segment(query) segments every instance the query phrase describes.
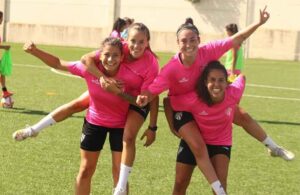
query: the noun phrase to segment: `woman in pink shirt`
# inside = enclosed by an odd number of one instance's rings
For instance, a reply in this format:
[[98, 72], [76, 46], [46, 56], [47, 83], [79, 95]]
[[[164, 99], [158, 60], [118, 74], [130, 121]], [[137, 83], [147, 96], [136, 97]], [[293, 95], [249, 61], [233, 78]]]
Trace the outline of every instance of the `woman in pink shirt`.
[[[124, 56], [121, 67], [123, 65], [134, 73], [134, 81], [135, 83], [132, 88], [132, 95], [136, 96], [147, 89], [157, 75], [159, 66], [155, 55], [150, 48], [150, 33], [148, 28], [142, 23], [133, 23], [128, 30], [129, 33], [127, 42], [123, 42], [123, 50]], [[146, 129], [141, 138], [147, 137], [144, 146], [150, 146], [155, 140], [156, 136], [158, 108], [158, 98], [156, 98], [148, 105], [142, 108], [132, 105], [130, 105], [126, 121], [125, 130], [123, 141], [124, 146], [119, 184], [118, 191], [126, 191], [126, 185], [135, 157], [135, 143], [138, 132], [145, 120], [150, 109], [150, 120], [148, 128]], [[34, 125], [17, 131], [13, 134], [14, 140], [21, 141], [29, 137], [35, 136], [42, 130], [56, 123], [64, 120], [73, 114], [85, 110], [89, 105], [89, 94], [86, 92], [78, 98], [58, 108]], [[102, 87], [106, 86], [108, 82], [119, 82], [102, 73], [95, 64], [99, 62], [99, 57], [102, 53], [98, 51], [95, 51], [82, 57], [82, 62], [86, 64], [88, 71], [94, 74], [98, 78], [102, 78]], [[124, 98], [124, 93], [119, 95]], [[122, 82], [125, 86], [128, 84]], [[135, 100], [132, 103], [131, 103], [135, 104]]]
[[[194, 91], [197, 79], [204, 69], [208, 62], [219, 59], [225, 52], [234, 47], [239, 45], [253, 33], [256, 29], [267, 21], [269, 17], [269, 13], [265, 9], [260, 12], [260, 18], [259, 22], [253, 24], [229, 38], [222, 40], [212, 42], [199, 46], [200, 42], [199, 31], [193, 24], [182, 24], [177, 31], [177, 42], [180, 50], [162, 69], [157, 77], [144, 94], [138, 96], [137, 100], [137, 104], [141, 106], [146, 104], [163, 91], [169, 90], [168, 96], [174, 98], [179, 95], [183, 95], [188, 93]], [[173, 116], [174, 124], [178, 127], [176, 132], [173, 127], [171, 130], [177, 135], [183, 138], [190, 148], [194, 155], [199, 169], [200, 169], [217, 194], [223, 194], [225, 193], [210, 162], [207, 152], [206, 146], [203, 139], [199, 133], [197, 125], [194, 120], [190, 112], [184, 112], [176, 108], [177, 105], [171, 102], [171, 105], [174, 112]], [[174, 188], [173, 194], [183, 194], [180, 189]], [[172, 118], [172, 114], [169, 109], [165, 109], [166, 115]], [[173, 126], [172, 122], [169, 123]]]
[[[227, 72], [223, 65], [218, 61], [211, 61], [204, 69], [196, 84], [196, 91], [191, 92], [177, 97], [173, 99], [170, 96], [171, 102], [179, 106], [177, 108], [183, 111], [190, 112], [193, 116], [199, 128], [204, 141], [206, 144], [210, 160], [222, 185], [226, 192], [228, 170], [229, 164], [232, 141], [232, 125], [235, 109], [241, 99], [245, 85], [245, 77], [241, 74], [232, 84], [228, 85], [227, 80]], [[182, 138], [177, 153], [176, 174], [174, 188], [181, 192], [185, 193], [190, 181], [196, 162], [193, 154], [186, 142]]]
[[126, 27], [126, 22], [125, 20], [121, 18], [117, 18], [117, 19], [114, 23], [112, 31], [110, 35], [111, 37], [120, 38], [121, 38], [121, 33]]
[[[32, 42], [24, 45], [24, 50], [40, 59], [49, 66], [53, 68], [66, 71], [84, 78], [87, 84], [89, 93], [89, 105], [82, 129], [82, 134], [80, 148], [81, 160], [79, 172], [76, 179], [76, 194], [90, 194], [91, 180], [96, 168], [98, 159], [106, 138], [107, 134], [109, 134], [110, 145], [112, 152], [112, 158], [114, 187], [117, 184], [120, 166], [122, 149], [122, 139], [128, 111], [129, 104], [125, 100], [106, 91], [101, 88], [98, 78], [86, 71], [85, 67], [80, 61], [74, 62], [68, 62], [61, 60], [58, 58], [37, 48]], [[102, 71], [105, 75], [115, 79], [121, 80], [127, 85], [123, 87], [124, 92], [131, 94], [133, 92], [132, 87], [135, 83], [134, 79], [135, 75], [125, 66], [119, 66], [123, 57], [121, 40], [115, 38], [109, 37], [104, 40], [102, 44], [100, 60], [97, 64], [97, 68]]]
[[[126, 42], [123, 42], [124, 54], [125, 56], [122, 65], [130, 69], [136, 76], [136, 80], [135, 91], [132, 95], [136, 96], [144, 92], [154, 80], [158, 73], [158, 63], [155, 54], [151, 51], [149, 43], [150, 39], [150, 33], [148, 28], [143, 23], [133, 23], [128, 29], [128, 38]], [[133, 105], [130, 105], [123, 138], [123, 149], [121, 167], [118, 185], [115, 190], [115, 195], [121, 194], [125, 194], [127, 190], [126, 186], [135, 158], [135, 152], [136, 148], [135, 143], [138, 132], [145, 120], [143, 112], [148, 113], [150, 108], [150, 124], [142, 137], [148, 137], [145, 146], [149, 146], [155, 139], [155, 135], [158, 110], [158, 98], [157, 98], [149, 104], [145, 105], [141, 108]], [[100, 52], [96, 51], [84, 57], [83, 60], [87, 66], [87, 70], [99, 78], [101, 77], [102, 85], [110, 86], [110, 84], [117, 83], [117, 81], [107, 77], [95, 68], [94, 64]], [[118, 95], [127, 99], [128, 96], [123, 93]], [[135, 104], [135, 100], [131, 99], [131, 103]]]

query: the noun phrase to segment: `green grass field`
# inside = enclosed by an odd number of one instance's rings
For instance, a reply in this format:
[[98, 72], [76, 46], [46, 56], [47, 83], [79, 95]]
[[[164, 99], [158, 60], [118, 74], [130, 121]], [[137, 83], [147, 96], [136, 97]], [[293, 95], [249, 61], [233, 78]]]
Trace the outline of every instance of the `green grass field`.
[[[14, 109], [0, 109], [0, 194], [7, 195], [65, 195], [74, 193], [74, 181], [78, 171], [80, 159], [79, 150], [79, 143], [84, 113], [76, 114], [67, 120], [46, 129], [36, 138], [26, 140], [22, 142], [15, 142], [11, 136], [14, 131], [36, 122], [57, 107], [77, 97], [86, 90], [84, 81], [80, 79], [56, 74], [38, 60], [22, 51], [22, 44], [12, 44], [12, 55], [14, 64], [12, 76], [7, 78], [7, 86], [15, 93], [13, 97], [15, 102]], [[234, 127], [234, 141], [228, 179], [228, 193], [234, 195], [263, 195], [267, 194], [278, 195], [295, 195], [300, 194], [299, 182], [300, 178], [300, 142], [300, 62], [252, 59], [246, 61], [244, 73], [247, 77], [247, 86], [241, 104], [266, 130], [275, 141], [294, 152], [296, 156], [295, 161], [287, 162], [279, 158], [273, 158], [268, 155], [265, 147], [249, 136], [239, 127]], [[164, 195], [171, 194], [175, 175], [175, 162], [178, 140], [170, 133], [161, 106], [159, 114], [157, 140], [150, 148], [143, 148], [143, 141], [137, 140], [137, 153], [134, 168], [130, 178], [130, 190], [132, 195]], [[93, 178], [92, 189], [92, 195], [109, 195], [112, 191], [111, 166], [110, 148], [106, 145], [100, 157], [96, 173]], [[80, 48], [43, 46], [42, 48], [67, 60], [77, 60], [85, 53], [92, 50], [88, 48]], [[212, 194], [209, 186], [198, 169], [194, 173], [188, 192], [191, 195], [201, 195]], [[162, 65], [170, 58], [171, 54], [158, 53]], [[147, 121], [144, 126], [148, 125]]]

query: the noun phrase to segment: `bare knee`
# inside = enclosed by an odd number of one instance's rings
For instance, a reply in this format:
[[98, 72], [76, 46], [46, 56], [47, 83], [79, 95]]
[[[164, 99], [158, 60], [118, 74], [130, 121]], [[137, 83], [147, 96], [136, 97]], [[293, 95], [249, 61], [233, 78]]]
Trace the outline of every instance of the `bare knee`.
[[191, 143], [189, 146], [191, 149], [196, 159], [201, 159], [205, 157], [206, 155], [207, 157], [207, 151], [206, 144], [203, 142], [198, 142], [200, 143], [195, 144], [197, 143]]
[[95, 169], [95, 167], [93, 166], [81, 166], [80, 170], [78, 174], [77, 179], [80, 180], [91, 179], [94, 173]]
[[190, 181], [189, 178], [176, 178], [173, 191], [173, 195], [179, 195], [184, 194], [182, 195], [186, 194], [186, 191]]
[[135, 146], [136, 136], [135, 134], [131, 133], [125, 133], [123, 137], [123, 144], [126, 146]]

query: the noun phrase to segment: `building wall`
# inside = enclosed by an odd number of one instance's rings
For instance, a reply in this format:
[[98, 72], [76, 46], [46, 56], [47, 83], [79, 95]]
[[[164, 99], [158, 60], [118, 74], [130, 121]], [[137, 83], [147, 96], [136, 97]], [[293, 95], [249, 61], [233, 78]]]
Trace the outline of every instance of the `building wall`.
[[177, 48], [175, 33], [179, 25], [183, 23], [186, 17], [193, 17], [195, 24], [199, 27], [202, 42], [225, 37], [224, 26], [229, 23], [237, 23], [241, 29], [259, 19], [259, 8], [263, 8], [267, 4], [271, 16], [270, 20], [255, 33], [245, 44], [246, 57], [258, 58], [300, 60], [300, 24], [297, 20], [300, 16], [300, 1], [296, 0], [275, 1], [267, 0], [202, 0], [198, 3], [194, 4], [184, 0], [154, 0], [150, 1], [130, 0], [18, 0], [0, 0], [0, 9], [4, 10], [5, 14], [4, 30], [3, 34], [5, 41], [18, 42], [24, 42], [28, 40], [32, 40], [38, 43], [60, 45], [64, 45], [88, 47], [97, 47], [103, 38], [107, 36], [111, 30], [113, 22], [117, 17], [129, 17], [134, 18], [136, 22], [142, 22], [146, 24], [151, 31], [151, 46], [154, 51], [166, 51], [175, 52]]

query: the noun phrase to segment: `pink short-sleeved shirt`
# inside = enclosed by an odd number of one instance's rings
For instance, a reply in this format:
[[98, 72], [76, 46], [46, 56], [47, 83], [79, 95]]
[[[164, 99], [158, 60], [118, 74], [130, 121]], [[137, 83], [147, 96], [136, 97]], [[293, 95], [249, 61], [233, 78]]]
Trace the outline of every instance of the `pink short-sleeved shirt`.
[[[135, 75], [134, 82], [128, 86], [129, 90], [132, 92], [131, 95], [136, 96], [140, 94], [143, 91], [147, 90], [150, 84], [151, 84], [158, 74], [159, 69], [159, 65], [157, 60], [155, 56], [148, 50], [145, 51], [143, 55], [140, 58], [133, 61], [128, 61], [126, 60], [128, 55], [129, 55], [129, 51], [128, 46], [126, 42], [121, 42], [123, 43], [123, 47], [124, 59], [122, 63], [121, 62], [121, 66], [125, 66]], [[95, 62], [99, 62], [99, 59], [101, 54], [99, 50], [96, 53], [95, 58]], [[126, 85], [127, 85], [125, 81], [124, 83]]]
[[118, 38], [122, 37], [120, 35], [120, 33], [119, 33], [115, 30], [113, 30], [110, 35], [110, 37]]
[[187, 94], [174, 98], [170, 97], [171, 102], [176, 105], [178, 110], [190, 112], [193, 116], [200, 130], [200, 132], [206, 144], [215, 145], [232, 145], [232, 125], [234, 114], [235, 109], [241, 98], [244, 90], [245, 85], [245, 81], [243, 76], [239, 76], [232, 84], [227, 87], [225, 94], [224, 100], [220, 103], [209, 106], [201, 100], [195, 92], [191, 92]]
[[194, 91], [195, 85], [198, 78], [201, 74], [204, 68], [210, 61], [217, 60], [227, 51], [233, 46], [232, 40], [230, 37], [225, 39], [216, 41], [205, 44], [199, 46], [197, 56], [194, 63], [191, 66], [187, 67], [182, 64], [178, 53], [162, 68], [159, 74], [155, 79], [153, 83], [147, 89], [153, 94], [159, 94], [165, 90], [169, 90], [169, 96], [175, 96], [185, 94]]
[[[90, 102], [88, 110], [86, 116], [86, 120], [90, 123], [96, 125], [108, 127], [113, 128], [124, 128], [125, 123], [128, 111], [129, 103], [121, 98], [113, 94], [102, 89], [100, 85], [99, 80], [94, 76], [85, 70], [84, 66], [80, 61], [70, 63], [68, 68], [71, 73], [78, 76], [83, 77], [86, 81], [88, 89], [90, 96]], [[134, 83], [135, 75], [131, 73], [131, 71], [124, 66], [120, 66], [119, 71], [113, 78], [120, 80], [124, 80], [129, 87]], [[125, 86], [124, 90], [129, 93], [133, 93]], [[98, 68], [103, 71], [103, 68], [101, 64], [98, 64]]]

